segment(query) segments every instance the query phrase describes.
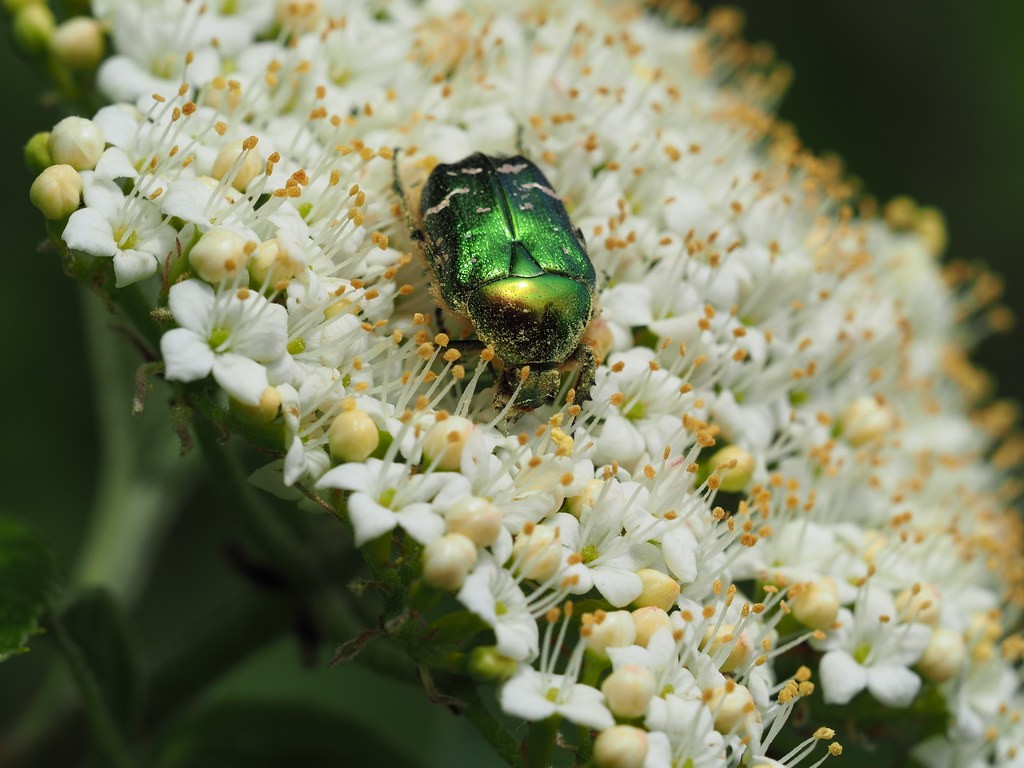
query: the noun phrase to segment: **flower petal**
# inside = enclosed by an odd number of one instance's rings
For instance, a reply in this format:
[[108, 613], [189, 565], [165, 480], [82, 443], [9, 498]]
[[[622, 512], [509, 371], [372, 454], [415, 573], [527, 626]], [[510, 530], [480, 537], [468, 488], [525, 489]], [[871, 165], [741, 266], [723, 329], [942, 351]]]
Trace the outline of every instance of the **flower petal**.
[[867, 671], [847, 652], [840, 650], [835, 650], [827, 653], [822, 657], [819, 667], [819, 674], [824, 690], [824, 699], [826, 703], [846, 704], [867, 685], [868, 679]]
[[187, 328], [176, 328], [165, 333], [161, 339], [161, 353], [165, 363], [165, 376], [168, 380], [185, 381], [195, 381], [206, 377], [212, 370], [215, 356], [206, 341]]

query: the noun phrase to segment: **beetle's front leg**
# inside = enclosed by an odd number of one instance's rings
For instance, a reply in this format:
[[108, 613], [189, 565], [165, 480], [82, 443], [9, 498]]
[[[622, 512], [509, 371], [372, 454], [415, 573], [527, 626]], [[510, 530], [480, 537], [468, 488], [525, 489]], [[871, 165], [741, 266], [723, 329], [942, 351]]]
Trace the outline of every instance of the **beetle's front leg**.
[[581, 403], [590, 399], [590, 392], [595, 382], [596, 376], [597, 360], [594, 350], [587, 343], [580, 343], [567, 359], [565, 363], [576, 365], [577, 371], [575, 383], [576, 397], [576, 402]]

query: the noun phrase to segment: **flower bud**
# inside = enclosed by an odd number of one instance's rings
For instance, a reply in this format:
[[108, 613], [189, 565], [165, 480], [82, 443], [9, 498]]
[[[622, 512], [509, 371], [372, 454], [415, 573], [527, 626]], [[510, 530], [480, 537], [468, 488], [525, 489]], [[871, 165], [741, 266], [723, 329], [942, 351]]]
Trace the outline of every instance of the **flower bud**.
[[829, 629], [837, 617], [840, 606], [837, 586], [832, 578], [824, 577], [815, 581], [795, 584], [791, 587], [787, 601], [794, 617], [801, 623], [810, 628], [824, 630]]
[[566, 499], [565, 510], [578, 519], [584, 514], [592, 510], [599, 496], [604, 485], [603, 481], [599, 479], [592, 479], [585, 482], [582, 489], [579, 494]]
[[495, 542], [500, 532], [502, 524], [502, 512], [496, 506], [486, 499], [476, 496], [467, 496], [461, 498], [449, 507], [445, 514], [446, 527], [449, 532], [462, 534], [474, 542], [477, 546], [485, 547]]
[[473, 422], [466, 418], [459, 416], [449, 416], [442, 420], [438, 420], [428, 431], [423, 444], [423, 452], [426, 464], [442, 471], [456, 471], [460, 468], [462, 453], [468, 438], [473, 428]]
[[858, 447], [881, 439], [893, 427], [894, 419], [892, 412], [888, 407], [880, 403], [873, 397], [865, 396], [856, 399], [850, 403], [842, 417], [842, 434], [851, 445]]
[[512, 556], [516, 571], [526, 578], [542, 581], [549, 579], [557, 572], [562, 562], [563, 548], [554, 528], [546, 525], [527, 526], [516, 538], [513, 548]]
[[281, 407], [282, 399], [279, 391], [276, 387], [268, 386], [264, 391], [257, 405], [246, 404], [236, 400], [231, 400], [231, 407], [243, 417], [256, 424], [267, 424], [277, 417]]
[[205, 233], [193, 247], [189, 254], [189, 262], [196, 274], [208, 283], [216, 284], [230, 277], [234, 277], [247, 266], [251, 253], [256, 249], [256, 244], [246, 240], [242, 235], [229, 229], [212, 229]]
[[637, 607], [654, 606], [666, 611], [673, 606], [681, 591], [681, 587], [676, 580], [664, 573], [653, 569], [642, 569], [636, 572], [641, 580], [643, 586], [640, 594], [633, 602]]
[[598, 611], [590, 622], [584, 625], [587, 649], [600, 656], [607, 656], [606, 649], [610, 647], [624, 647], [634, 643], [636, 636], [636, 630], [630, 613], [623, 610], [610, 612]]
[[945, 628], [938, 628], [933, 631], [928, 645], [923, 655], [917, 663], [917, 667], [925, 678], [934, 682], [943, 682], [950, 679], [957, 674], [963, 665], [965, 656], [965, 644], [961, 634]]
[[642, 768], [647, 755], [648, 745], [648, 736], [646, 730], [628, 725], [617, 725], [600, 732], [594, 743], [594, 760], [598, 768]]
[[938, 624], [941, 612], [939, 594], [937, 590], [929, 584], [916, 584], [911, 587], [900, 592], [896, 597], [895, 604], [901, 619], [906, 622], [917, 622], [927, 624], [934, 627]]
[[248, 266], [251, 283], [254, 287], [261, 289], [266, 286], [277, 290], [281, 289], [303, 269], [303, 265], [291, 257], [285, 249], [281, 248], [278, 240], [274, 238], [262, 243], [258, 246]]
[[[231, 185], [240, 192], [244, 192], [250, 182], [264, 172], [264, 162], [259, 153], [254, 149], [255, 139], [246, 139], [240, 142], [231, 142], [220, 149], [214, 163], [211, 176], [221, 181], [227, 173], [234, 171], [231, 180]], [[236, 162], [241, 155], [241, 161], [237, 166]]]
[[639, 645], [646, 647], [651, 637], [660, 629], [666, 627], [672, 629], [672, 622], [667, 612], [663, 609], [656, 606], [647, 606], [634, 610], [631, 615], [635, 626], [635, 642]]
[[51, 132], [48, 144], [48, 150], [54, 162], [67, 164], [80, 171], [94, 169], [105, 147], [103, 132], [95, 122], [81, 117], [71, 116], [59, 121]]
[[102, 27], [99, 21], [86, 15], [69, 19], [58, 26], [55, 31], [51, 43], [51, 49], [58, 60], [72, 69], [85, 71], [95, 69], [103, 58], [105, 51], [105, 42]]
[[756, 466], [754, 458], [749, 452], [735, 445], [728, 445], [713, 453], [708, 462], [711, 472], [721, 467], [719, 474], [721, 481], [720, 489], [724, 491], [734, 493], [742, 491], [749, 485]]
[[24, 6], [15, 13], [12, 25], [12, 35], [15, 45], [31, 55], [41, 53], [47, 49], [50, 43], [56, 24], [54, 15], [48, 6], [43, 3], [32, 3]]
[[467, 670], [472, 679], [477, 682], [486, 683], [502, 682], [512, 677], [519, 663], [499, 653], [496, 646], [475, 646], [470, 653], [467, 666]]
[[708, 700], [708, 705], [714, 716], [715, 729], [723, 733], [728, 733], [735, 730], [745, 730], [751, 723], [760, 723], [760, 715], [749, 691], [746, 687], [729, 680], [725, 685], [713, 689]]
[[24, 159], [29, 170], [35, 173], [39, 173], [55, 163], [54, 162], [48, 148], [50, 132], [39, 132], [32, 136], [25, 145], [23, 152]]
[[583, 336], [583, 342], [587, 344], [593, 349], [594, 353], [599, 360], [604, 360], [612, 350], [614, 343], [614, 336], [612, 331], [606, 320], [598, 316], [592, 319]]
[[712, 636], [713, 627], [709, 627], [704, 638], [704, 648], [709, 655], [717, 656], [723, 648], [729, 648], [728, 655], [719, 667], [722, 672], [729, 672], [750, 662], [752, 651], [752, 645], [748, 636], [742, 632], [737, 636], [734, 632], [734, 626], [730, 624], [722, 624]]
[[62, 220], [71, 215], [79, 206], [83, 187], [81, 177], [75, 169], [68, 165], [51, 165], [36, 177], [30, 189], [29, 196], [32, 203], [50, 220]]
[[655, 693], [656, 681], [654, 674], [647, 668], [639, 665], [626, 665], [616, 670], [606, 678], [601, 687], [610, 710], [618, 717], [629, 718], [638, 718], [645, 715], [649, 704]]
[[344, 411], [333, 419], [328, 430], [328, 438], [331, 457], [338, 462], [362, 462], [374, 453], [379, 443], [380, 437], [376, 424], [366, 412], [355, 408], [354, 401], [349, 399], [344, 406]]
[[476, 545], [466, 537], [457, 533], [449, 533], [430, 542], [424, 549], [422, 558], [424, 579], [431, 586], [450, 591], [458, 589], [477, 561], [478, 553]]
[[280, 26], [291, 34], [300, 35], [315, 31], [322, 19], [323, 11], [321, 0], [277, 0], [276, 6], [275, 19]]

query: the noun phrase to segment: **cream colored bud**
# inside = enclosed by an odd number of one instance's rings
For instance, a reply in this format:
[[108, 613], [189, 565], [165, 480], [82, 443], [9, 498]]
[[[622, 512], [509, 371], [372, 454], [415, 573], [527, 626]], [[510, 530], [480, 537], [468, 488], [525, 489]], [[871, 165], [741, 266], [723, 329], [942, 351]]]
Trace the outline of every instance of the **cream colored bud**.
[[513, 548], [512, 557], [516, 572], [526, 578], [544, 581], [556, 574], [562, 562], [563, 548], [554, 528], [546, 525], [535, 525], [527, 532], [520, 533], [516, 538]]
[[745, 730], [749, 725], [760, 723], [760, 715], [749, 691], [745, 686], [730, 681], [725, 685], [713, 689], [708, 701], [708, 705], [714, 715], [715, 729], [723, 733]]
[[94, 169], [105, 147], [105, 141], [102, 130], [94, 121], [72, 115], [58, 122], [51, 132], [48, 144], [49, 152], [55, 163], [67, 164], [80, 171]]
[[668, 613], [663, 609], [656, 606], [646, 606], [633, 611], [631, 615], [634, 621], [637, 644], [646, 647], [651, 637], [659, 630], [663, 628], [672, 628], [672, 623]]
[[364, 411], [354, 408], [345, 410], [333, 419], [328, 431], [329, 446], [332, 458], [338, 462], [363, 462], [377, 449], [381, 438], [374, 420]]
[[258, 406], [258, 414], [263, 421], [268, 422], [276, 418], [281, 409], [282, 399], [279, 390], [275, 387], [269, 386], [264, 391], [260, 399]]
[[585, 513], [592, 510], [599, 496], [604, 485], [604, 481], [597, 479], [592, 479], [585, 482], [582, 489], [579, 494], [566, 499], [566, 510], [578, 519]]
[[787, 601], [794, 617], [801, 623], [813, 629], [826, 630], [831, 627], [838, 615], [840, 607], [838, 589], [834, 580], [828, 576], [815, 581], [798, 583], [791, 587]]
[[888, 407], [878, 402], [877, 398], [865, 396], [856, 399], [850, 403], [842, 417], [842, 434], [851, 445], [858, 447], [878, 440], [885, 436], [893, 427], [894, 419], [892, 412]]
[[249, 245], [248, 241], [240, 234], [230, 229], [212, 229], [205, 233], [193, 247], [189, 254], [189, 262], [196, 274], [208, 283], [216, 284], [226, 279], [235, 277], [247, 266], [251, 252], [255, 250], [256, 244]]
[[895, 604], [901, 619], [906, 622], [917, 622], [927, 624], [933, 627], [937, 625], [941, 614], [940, 600], [938, 591], [929, 584], [917, 584], [912, 587], [903, 590], [896, 597]]
[[584, 333], [583, 342], [587, 344], [591, 347], [598, 359], [604, 360], [611, 351], [614, 345], [614, 335], [607, 321], [600, 317], [594, 317]]
[[55, 31], [51, 43], [51, 49], [58, 60], [73, 69], [85, 71], [95, 69], [103, 58], [105, 51], [105, 42], [101, 22], [85, 15], [69, 19], [58, 26]]
[[600, 686], [611, 712], [621, 718], [638, 718], [645, 715], [649, 704], [655, 693], [656, 681], [654, 674], [647, 668], [639, 665], [626, 665], [612, 672]]
[[743, 632], [736, 636], [734, 625], [725, 623], [718, 627], [712, 637], [713, 627], [707, 629], [704, 639], [704, 648], [711, 655], [717, 658], [723, 649], [728, 649], [728, 655], [719, 667], [722, 672], [729, 672], [747, 664], [751, 659], [753, 648], [750, 638]]
[[637, 572], [643, 586], [640, 594], [633, 602], [637, 607], [656, 606], [666, 611], [673, 607], [681, 591], [681, 587], [677, 581], [663, 572], [652, 569], [642, 569]]
[[275, 18], [279, 25], [292, 34], [305, 34], [316, 30], [322, 18], [323, 12], [321, 0], [277, 0]]
[[604, 613], [600, 613], [596, 620], [587, 625], [586, 641], [588, 650], [600, 656], [607, 656], [606, 650], [610, 647], [622, 647], [634, 644], [636, 636], [636, 630], [630, 613], [623, 610]]
[[275, 289], [279, 289], [302, 271], [304, 265], [291, 257], [285, 249], [281, 248], [278, 240], [274, 238], [263, 242], [258, 246], [248, 265], [251, 284], [262, 289], [265, 286]]
[[451, 591], [459, 588], [470, 571], [476, 563], [478, 555], [477, 547], [469, 538], [457, 533], [449, 533], [430, 542], [423, 550], [423, 572], [426, 583], [437, 588]]
[[934, 682], [943, 682], [952, 678], [959, 672], [963, 665], [965, 657], [965, 644], [961, 634], [945, 628], [938, 628], [933, 631], [928, 645], [923, 655], [917, 663], [917, 667], [925, 678]]
[[487, 499], [475, 495], [461, 498], [449, 507], [445, 514], [446, 527], [449, 532], [459, 533], [470, 539], [478, 546], [484, 547], [494, 543], [500, 533], [503, 519], [501, 511]]
[[720, 489], [727, 492], [735, 493], [743, 490], [749, 485], [756, 466], [754, 458], [749, 452], [735, 445], [728, 445], [715, 452], [709, 459], [708, 464], [711, 471], [718, 469], [721, 480]]
[[598, 768], [642, 768], [646, 758], [648, 749], [648, 736], [646, 730], [628, 725], [616, 725], [601, 732], [595, 739], [593, 757]]
[[33, 3], [21, 7], [14, 15], [11, 32], [13, 40], [18, 47], [27, 52], [33, 54], [41, 53], [48, 48], [56, 25], [54, 14], [45, 3]]
[[52, 165], [39, 174], [31, 185], [29, 196], [32, 203], [50, 220], [62, 220], [71, 215], [79, 207], [83, 188], [81, 177], [75, 169], [68, 165]]
[[438, 470], [445, 471], [456, 471], [460, 468], [462, 453], [468, 438], [474, 426], [473, 422], [465, 417], [455, 416], [450, 416], [442, 420], [437, 421], [428, 431], [423, 444], [423, 451], [426, 463]]
[[[230, 143], [221, 148], [214, 162], [211, 176], [222, 181], [227, 173], [232, 172], [231, 185], [240, 192], [244, 192], [251, 181], [264, 172], [264, 160], [256, 150], [243, 148], [244, 141]], [[241, 162], [235, 165], [241, 155]]]

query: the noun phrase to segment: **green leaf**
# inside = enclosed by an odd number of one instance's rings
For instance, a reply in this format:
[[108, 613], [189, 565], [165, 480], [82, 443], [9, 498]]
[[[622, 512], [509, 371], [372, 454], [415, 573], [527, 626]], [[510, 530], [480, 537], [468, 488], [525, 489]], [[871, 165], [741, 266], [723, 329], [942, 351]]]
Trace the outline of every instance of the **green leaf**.
[[118, 603], [109, 591], [99, 588], [82, 592], [61, 616], [64, 629], [77, 646], [98, 684], [105, 705], [124, 735], [130, 733], [141, 709], [141, 690], [138, 657], [128, 632], [126, 620]]
[[12, 655], [26, 651], [29, 637], [40, 632], [37, 621], [52, 596], [57, 583], [57, 567], [49, 551], [26, 528], [10, 519], [0, 517], [0, 662]]
[[281, 702], [252, 702], [234, 701], [214, 705], [193, 713], [164, 732], [155, 745], [152, 757], [146, 764], [155, 768], [279, 768], [286, 766], [378, 765], [417, 768], [428, 765], [414, 755], [407, 754], [396, 748], [394, 735], [375, 733], [364, 724], [352, 718], [311, 706]]

